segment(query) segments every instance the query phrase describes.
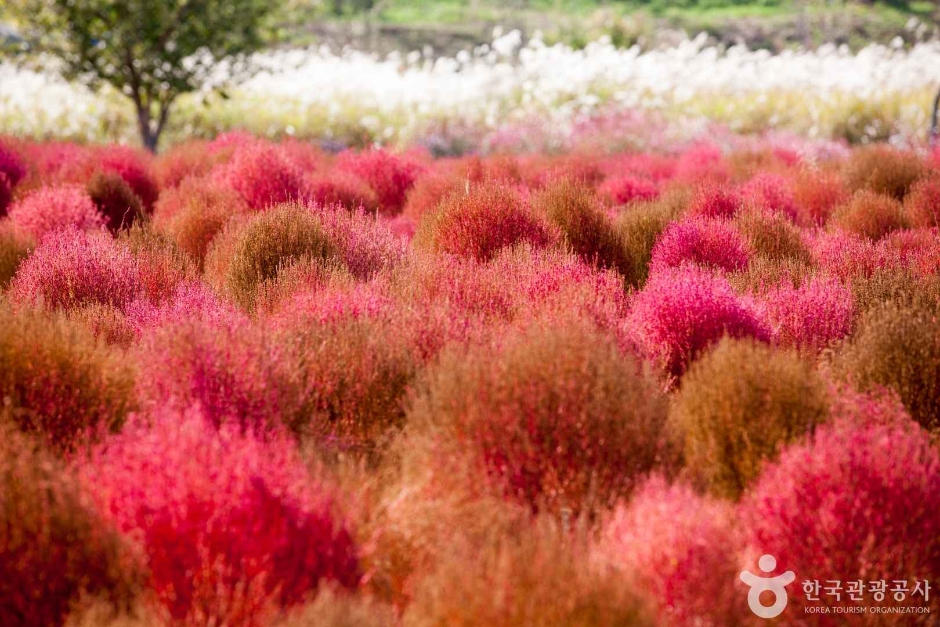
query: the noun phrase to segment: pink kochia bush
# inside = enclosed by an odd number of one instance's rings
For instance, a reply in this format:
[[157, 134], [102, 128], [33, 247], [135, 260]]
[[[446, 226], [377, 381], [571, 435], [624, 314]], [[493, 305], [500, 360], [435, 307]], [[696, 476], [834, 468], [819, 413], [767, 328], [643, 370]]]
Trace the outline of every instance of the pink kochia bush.
[[764, 173], [756, 176], [743, 186], [742, 193], [745, 200], [767, 211], [780, 214], [793, 221], [798, 219], [798, 208], [792, 192], [790, 190], [786, 180], [782, 176]]
[[104, 227], [105, 219], [98, 210], [94, 202], [82, 187], [70, 185], [57, 187], [43, 188], [35, 191], [11, 205], [8, 212], [10, 219], [18, 230], [37, 239], [53, 231], [66, 228], [72, 228], [80, 230], [97, 230]]
[[[940, 578], [940, 519], [936, 497], [940, 492], [940, 454], [931, 444], [929, 435], [910, 420], [893, 425], [841, 423], [817, 432], [811, 441], [785, 449], [778, 461], [766, 469], [756, 485], [741, 503], [741, 515], [749, 534], [749, 540], [756, 554], [774, 554], [781, 569], [794, 570], [799, 580], [887, 581], [890, 589], [893, 580], [922, 581]], [[820, 596], [821, 602], [805, 601], [804, 594], [790, 595], [791, 603], [836, 603], [833, 597]], [[890, 592], [883, 602], [895, 603]], [[933, 590], [930, 604], [936, 612]], [[919, 596], [911, 602], [921, 603]]]
[[669, 225], [652, 249], [651, 269], [658, 269], [676, 267], [688, 262], [709, 268], [727, 271], [743, 270], [747, 267], [750, 255], [747, 245], [742, 237], [730, 224], [718, 219], [690, 218]]
[[694, 266], [684, 266], [680, 268], [658, 271], [652, 275], [643, 290], [636, 295], [627, 321], [628, 329], [634, 336], [642, 352], [674, 377], [681, 376], [691, 362], [710, 346], [726, 335], [736, 338], [751, 337], [761, 341], [770, 341], [771, 331], [766, 323], [751, 306], [737, 296], [728, 282]]
[[762, 310], [773, 330], [775, 342], [783, 346], [816, 352], [845, 337], [850, 333], [855, 312], [852, 291], [840, 282], [832, 279], [813, 279], [797, 288], [786, 282], [762, 295]]
[[709, 218], [732, 218], [740, 211], [744, 203], [744, 199], [740, 191], [728, 185], [708, 184], [697, 189], [690, 200], [689, 213], [694, 216], [703, 216]]
[[737, 556], [743, 545], [743, 535], [739, 530], [733, 505], [729, 502], [697, 494], [685, 484], [669, 485], [662, 477], [654, 476], [638, 490], [630, 502], [615, 509], [604, 527], [596, 549], [598, 560], [633, 578], [653, 607], [660, 624], [728, 626], [745, 617], [746, 606], [736, 585], [740, 569]]
[[110, 145], [97, 150], [93, 156], [95, 166], [106, 172], [117, 174], [126, 182], [133, 192], [142, 202], [145, 209], [149, 210], [157, 199], [160, 191], [149, 170], [149, 155], [141, 151], [126, 146]]
[[174, 620], [188, 624], [263, 625], [267, 614], [305, 601], [324, 580], [355, 588], [360, 578], [356, 546], [348, 529], [336, 514], [331, 492], [309, 475], [291, 440], [274, 435], [263, 441], [230, 429], [215, 430], [195, 410], [182, 414], [162, 412], [145, 421], [128, 426], [123, 433], [93, 448], [77, 468], [81, 482], [100, 512], [137, 544], [149, 569], [152, 590]]
[[259, 209], [304, 197], [306, 192], [303, 173], [294, 163], [283, 157], [275, 146], [257, 142], [253, 142], [237, 148], [228, 163], [223, 164], [214, 169], [212, 176], [218, 181], [237, 191], [253, 209]]
[[[149, 333], [145, 333], [139, 346], [140, 372], [138, 379], [138, 395], [145, 407], [155, 410], [163, 406], [181, 411], [192, 405], [199, 405], [205, 419], [218, 426], [231, 423], [253, 432], [290, 423], [301, 412], [303, 399], [297, 384], [296, 374], [290, 367], [286, 347], [273, 342], [271, 334], [243, 318], [222, 316], [221, 320], [208, 317], [193, 317], [156, 327]], [[134, 317], [134, 322], [146, 324], [145, 319]]]
[[48, 235], [37, 248], [19, 267], [10, 287], [10, 298], [14, 303], [42, 305], [47, 307], [65, 309], [94, 303], [108, 305], [120, 308], [131, 302], [139, 293], [141, 276], [137, 261], [129, 251], [116, 245], [107, 233], [89, 233], [73, 230], [63, 230]]

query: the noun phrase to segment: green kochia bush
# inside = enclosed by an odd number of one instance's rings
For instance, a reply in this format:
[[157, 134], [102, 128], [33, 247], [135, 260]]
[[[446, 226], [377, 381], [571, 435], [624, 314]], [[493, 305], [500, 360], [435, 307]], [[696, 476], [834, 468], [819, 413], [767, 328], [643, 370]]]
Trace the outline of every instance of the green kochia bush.
[[717, 495], [737, 497], [759, 473], [763, 462], [776, 457], [782, 445], [803, 436], [826, 418], [829, 407], [825, 387], [810, 365], [793, 353], [780, 351], [766, 345], [747, 340], [725, 339], [688, 370], [670, 408], [670, 430], [682, 449], [688, 471], [695, 481]]

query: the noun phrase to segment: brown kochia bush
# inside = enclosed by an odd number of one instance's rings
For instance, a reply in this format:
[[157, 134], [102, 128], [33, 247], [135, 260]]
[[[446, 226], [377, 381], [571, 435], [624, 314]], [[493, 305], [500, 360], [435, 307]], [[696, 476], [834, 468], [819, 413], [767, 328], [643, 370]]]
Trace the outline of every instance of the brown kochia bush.
[[92, 176], [84, 188], [104, 218], [107, 228], [112, 232], [116, 232], [144, 218], [145, 212], [142, 202], [125, 180], [118, 173], [99, 171]]
[[935, 431], [940, 427], [940, 317], [935, 309], [921, 304], [900, 305], [896, 303], [890, 303], [872, 309], [863, 316], [858, 333], [840, 357], [840, 370], [851, 382], [864, 390], [880, 386], [894, 389], [912, 416], [926, 428]]
[[265, 282], [276, 279], [280, 271], [298, 262], [319, 261], [330, 264], [336, 259], [337, 251], [321, 223], [310, 209], [295, 204], [283, 204], [240, 223], [230, 223], [212, 244], [206, 261], [207, 271], [236, 302], [247, 308], [253, 307], [258, 286]]
[[516, 534], [492, 537], [481, 549], [460, 546], [452, 547], [437, 568], [419, 581], [414, 599], [404, 615], [404, 624], [409, 627], [440, 625], [460, 626], [487, 625], [499, 626], [536, 625], [592, 627], [630, 625], [652, 625], [653, 621], [639, 596], [632, 590], [628, 578], [592, 562], [583, 534], [567, 532], [552, 521], [536, 520], [531, 526]]
[[633, 282], [635, 278], [633, 263], [623, 242], [613, 227], [591, 189], [585, 183], [562, 179], [550, 183], [532, 197], [532, 204], [535, 209], [544, 213], [562, 234], [567, 246], [584, 261], [602, 268], [616, 270], [629, 281]]
[[643, 284], [648, 276], [653, 247], [671, 221], [681, 213], [685, 197], [681, 192], [666, 193], [655, 201], [640, 202], [632, 204], [622, 211], [615, 222], [615, 226], [627, 255], [633, 272], [628, 278], [632, 285], [639, 286]]
[[811, 431], [828, 416], [828, 398], [824, 384], [809, 364], [803, 361], [794, 353], [785, 352], [750, 340], [737, 340], [726, 338], [688, 370], [670, 408], [669, 431], [683, 453], [686, 468], [692, 480], [716, 495], [737, 497], [759, 473], [764, 462], [776, 458], [781, 446]]
[[116, 533], [84, 504], [75, 485], [52, 456], [39, 448], [25, 436], [6, 427], [0, 427], [0, 571], [0, 625], [60, 625], [79, 602], [92, 597], [111, 611], [122, 609], [133, 601], [143, 584], [142, 573]]
[[899, 200], [903, 199], [915, 182], [925, 174], [926, 168], [916, 153], [908, 151], [900, 151], [884, 145], [871, 145], [854, 150], [846, 163], [843, 176], [849, 188], [853, 190], [866, 190], [889, 195]]
[[774, 261], [791, 260], [795, 262], [810, 263], [811, 253], [803, 241], [799, 230], [785, 215], [757, 210], [751, 210], [739, 214], [734, 221], [734, 225], [747, 241], [753, 254], [757, 257]]
[[16, 231], [8, 221], [2, 221], [0, 225], [0, 290], [5, 289], [15, 274], [20, 264], [28, 255], [32, 246], [30, 241]]
[[37, 433], [51, 444], [59, 448], [69, 448], [79, 438], [101, 429], [114, 429], [120, 426], [133, 404], [133, 374], [112, 351], [97, 343], [88, 331], [61, 318], [29, 310], [14, 312], [0, 306], [0, 397], [3, 401], [4, 422], [11, 422], [24, 431]]
[[863, 190], [855, 194], [849, 202], [836, 210], [829, 223], [846, 231], [877, 240], [896, 230], [908, 227], [908, 221], [900, 202], [888, 195]]
[[439, 436], [442, 455], [468, 455], [469, 462], [490, 477], [496, 490], [508, 498], [529, 505], [534, 509], [588, 511], [628, 493], [636, 481], [655, 464], [666, 407], [654, 381], [635, 360], [620, 353], [612, 340], [579, 319], [538, 320], [497, 337], [492, 344], [445, 352], [438, 364], [430, 370], [409, 411], [409, 423], [417, 432]]

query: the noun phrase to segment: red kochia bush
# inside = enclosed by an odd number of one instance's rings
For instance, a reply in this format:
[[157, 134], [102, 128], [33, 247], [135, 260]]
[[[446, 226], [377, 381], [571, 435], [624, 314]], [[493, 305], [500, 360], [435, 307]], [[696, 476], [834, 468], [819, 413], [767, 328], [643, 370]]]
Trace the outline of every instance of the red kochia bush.
[[638, 491], [629, 503], [616, 509], [604, 528], [597, 550], [599, 560], [632, 576], [650, 601], [662, 624], [731, 625], [744, 618], [746, 611], [737, 582], [740, 569], [738, 560], [743, 538], [738, 528], [733, 506], [728, 502], [699, 495], [685, 485], [670, 485], [660, 477], [654, 477]]
[[191, 624], [263, 625], [269, 613], [303, 602], [323, 581], [332, 580], [346, 587], [356, 587], [359, 577], [357, 551], [346, 525], [336, 518], [330, 492], [310, 477], [291, 440], [274, 437], [265, 442], [229, 429], [215, 430], [195, 410], [183, 415], [163, 412], [152, 417], [152, 426], [136, 424], [92, 450], [78, 468], [81, 482], [104, 516], [139, 544], [149, 567], [152, 590], [174, 620]]
[[412, 158], [407, 155], [399, 155], [383, 150], [370, 150], [358, 153], [346, 152], [339, 156], [336, 167], [351, 173], [366, 181], [374, 191], [378, 199], [380, 213], [387, 216], [393, 216], [402, 212], [407, 194], [424, 168]]
[[679, 377], [703, 351], [726, 335], [736, 338], [751, 337], [761, 341], [770, 341], [771, 333], [765, 322], [744, 302], [736, 295], [727, 281], [692, 266], [684, 266], [677, 269], [663, 270], [652, 274], [644, 289], [638, 293], [633, 303], [627, 324], [646, 356], [661, 365], [669, 375]]
[[303, 173], [296, 165], [283, 157], [275, 146], [254, 142], [236, 148], [229, 162], [221, 165], [213, 170], [213, 178], [238, 192], [253, 209], [263, 209], [269, 206], [302, 198], [306, 191]]
[[319, 172], [307, 177], [307, 193], [311, 201], [321, 206], [339, 205], [349, 210], [357, 210], [361, 208], [368, 212], [373, 213], [379, 209], [379, 201], [376, 194], [365, 181], [353, 174], [336, 169], [326, 172]]
[[135, 298], [140, 290], [140, 268], [130, 251], [116, 245], [107, 234], [92, 234], [71, 230], [63, 230], [45, 237], [40, 245], [20, 266], [11, 284], [10, 293], [12, 302], [38, 304], [49, 307], [66, 309], [92, 303], [111, 305], [120, 308]]
[[26, 175], [28, 171], [27, 163], [17, 150], [12, 147], [4, 140], [0, 138], [0, 174], [5, 175], [11, 188], [15, 187]]
[[83, 595], [93, 596], [118, 609], [131, 604], [142, 583], [140, 570], [122, 544], [120, 536], [83, 503], [75, 483], [53, 457], [19, 434], [0, 427], [0, 581], [0, 624], [23, 626], [61, 625]]
[[42, 188], [33, 192], [11, 205], [8, 212], [11, 222], [22, 232], [38, 239], [53, 231], [66, 228], [73, 228], [81, 230], [95, 230], [105, 226], [105, 221], [91, 197], [79, 186], [68, 185], [66, 186]]
[[524, 199], [513, 189], [498, 181], [472, 186], [468, 192], [458, 191], [445, 198], [436, 210], [423, 218], [414, 239], [415, 246], [434, 252], [448, 253], [485, 261], [497, 254], [501, 249], [525, 242], [539, 248], [554, 244], [559, 238], [543, 218], [535, 214]]
[[926, 178], [914, 184], [904, 202], [907, 217], [912, 226], [925, 228], [940, 227], [940, 174], [932, 177]]
[[744, 238], [730, 225], [722, 220], [701, 218], [688, 218], [669, 225], [652, 249], [651, 270], [676, 267], [688, 262], [709, 268], [728, 271], [743, 270], [748, 266], [750, 252]]
[[287, 346], [275, 343], [271, 334], [238, 316], [214, 317], [201, 314], [154, 328], [143, 336], [139, 349], [140, 375], [138, 379], [138, 395], [145, 407], [155, 409], [163, 407], [178, 410], [194, 405], [200, 405], [204, 418], [217, 426], [231, 423], [253, 431], [292, 423], [302, 411], [304, 399], [297, 373], [291, 367]]
[[119, 175], [130, 187], [143, 204], [144, 209], [149, 211], [158, 197], [159, 190], [149, 171], [149, 155], [130, 147], [117, 145], [110, 145], [99, 149], [94, 153], [94, 165], [104, 171]]
[[6, 216], [8, 207], [13, 198], [13, 194], [12, 185], [6, 173], [0, 172], [0, 218]]
[[847, 336], [851, 331], [855, 311], [852, 291], [840, 282], [832, 279], [814, 279], [798, 287], [788, 283], [774, 288], [762, 296], [763, 311], [773, 330], [775, 341], [783, 346], [816, 352]]
[[611, 176], [599, 186], [599, 195], [609, 203], [615, 205], [627, 204], [633, 201], [643, 201], [652, 200], [659, 196], [659, 187], [652, 181], [629, 174]]
[[807, 171], [794, 179], [792, 190], [803, 224], [814, 226], [821, 226], [826, 223], [832, 211], [847, 200], [849, 195], [842, 180], [837, 174], [823, 172]]
[[[819, 430], [812, 441], [787, 448], [776, 463], [766, 468], [759, 481], [741, 503], [742, 516], [756, 552], [773, 554], [782, 569], [794, 571], [800, 580], [887, 581], [890, 589], [893, 580], [922, 581], [940, 577], [940, 518], [937, 511], [937, 495], [940, 491], [940, 455], [927, 434], [909, 420], [907, 425], [847, 425]], [[791, 604], [836, 602], [832, 596], [819, 595], [820, 601], [806, 601], [803, 594], [790, 595]], [[894, 603], [890, 593], [885, 596], [885, 603]]]

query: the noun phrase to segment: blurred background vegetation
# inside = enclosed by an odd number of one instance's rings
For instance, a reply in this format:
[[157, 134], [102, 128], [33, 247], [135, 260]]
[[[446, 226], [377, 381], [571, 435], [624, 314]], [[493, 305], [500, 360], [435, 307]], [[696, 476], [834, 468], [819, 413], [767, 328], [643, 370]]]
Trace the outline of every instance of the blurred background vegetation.
[[605, 34], [617, 45], [650, 47], [676, 42], [683, 32], [691, 36], [704, 32], [714, 41], [728, 45], [741, 44], [776, 52], [788, 47], [811, 46], [832, 42], [858, 48], [872, 42], [886, 43], [900, 36], [905, 42], [922, 38], [940, 22], [940, 0], [291, 0], [284, 8], [291, 42], [347, 44], [387, 51], [391, 49], [416, 49], [428, 44], [440, 52], [452, 53], [471, 44], [488, 42], [494, 26], [519, 29], [525, 36], [540, 31], [548, 43], [560, 41], [579, 48]]
[[[420, 50], [430, 46], [437, 54], [448, 54], [491, 41], [495, 27], [520, 30], [525, 38], [539, 31], [547, 43], [562, 42], [577, 48], [606, 35], [619, 47], [639, 46], [646, 48], [677, 43], [684, 35], [706, 34], [712, 42], [727, 45], [744, 44], [754, 49], [767, 49], [773, 52], [795, 47], [811, 47], [830, 42], [857, 49], [871, 42], [887, 43], [899, 37], [907, 44], [936, 35], [940, 17], [940, 0], [272, 0], [280, 14], [281, 45], [310, 45], [327, 44], [335, 48], [347, 46], [380, 52]], [[0, 4], [0, 22], [16, 28], [16, 23]]]

